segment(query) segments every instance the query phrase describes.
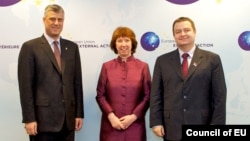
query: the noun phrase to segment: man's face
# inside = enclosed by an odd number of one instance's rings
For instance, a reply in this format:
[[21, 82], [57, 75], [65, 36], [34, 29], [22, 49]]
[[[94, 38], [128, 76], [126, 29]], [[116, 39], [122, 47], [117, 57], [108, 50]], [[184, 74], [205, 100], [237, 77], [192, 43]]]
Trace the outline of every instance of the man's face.
[[60, 35], [61, 32], [63, 28], [64, 18], [64, 13], [62, 12], [58, 12], [58, 13], [51, 11], [49, 11], [45, 17], [43, 19], [46, 34], [53, 38], [53, 39], [57, 39]]
[[184, 47], [188, 46], [189, 47], [194, 45], [194, 44], [196, 33], [192, 27], [191, 23], [188, 21], [184, 21], [182, 22], [177, 22], [174, 26], [174, 36], [176, 43], [178, 47]]

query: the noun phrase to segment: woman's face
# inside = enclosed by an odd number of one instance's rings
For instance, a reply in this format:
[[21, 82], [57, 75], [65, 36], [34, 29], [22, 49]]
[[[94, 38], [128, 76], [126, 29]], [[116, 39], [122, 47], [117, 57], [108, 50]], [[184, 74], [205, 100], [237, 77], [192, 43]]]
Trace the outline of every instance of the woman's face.
[[126, 37], [118, 37], [116, 40], [116, 48], [118, 52], [118, 55], [123, 58], [126, 57], [127, 57], [131, 56], [132, 42], [130, 38]]

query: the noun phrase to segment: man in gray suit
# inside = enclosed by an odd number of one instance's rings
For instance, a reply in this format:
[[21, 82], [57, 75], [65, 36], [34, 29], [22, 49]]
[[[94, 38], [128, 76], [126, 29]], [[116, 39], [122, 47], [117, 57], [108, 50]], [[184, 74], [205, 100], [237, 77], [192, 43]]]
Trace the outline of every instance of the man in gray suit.
[[[78, 45], [71, 41], [61, 38], [60, 34], [63, 28], [64, 18], [64, 11], [62, 7], [55, 4], [46, 6], [43, 19], [45, 30], [44, 34], [40, 37], [27, 41], [22, 46], [18, 60], [18, 77], [22, 114], [23, 118], [22, 121], [25, 125], [26, 131], [32, 141], [74, 141], [75, 132], [81, 129], [83, 122], [84, 113], [83, 108], [83, 98], [82, 79], [80, 55]], [[56, 41], [56, 46], [54, 43]]]
[[[189, 17], [180, 17], [174, 21], [172, 28], [173, 28], [173, 35], [178, 48], [171, 52], [162, 55], [157, 58], [154, 68], [152, 84], [152, 89], [150, 97], [150, 126], [155, 134], [156, 135], [163, 138], [164, 141], [178, 141], [182, 139], [182, 125], [212, 125], [225, 124], [226, 118], [226, 86], [222, 64], [219, 55], [211, 52], [200, 49], [195, 44], [196, 30], [194, 22]], [[182, 74], [182, 54], [187, 53], [188, 70], [186, 78]]]

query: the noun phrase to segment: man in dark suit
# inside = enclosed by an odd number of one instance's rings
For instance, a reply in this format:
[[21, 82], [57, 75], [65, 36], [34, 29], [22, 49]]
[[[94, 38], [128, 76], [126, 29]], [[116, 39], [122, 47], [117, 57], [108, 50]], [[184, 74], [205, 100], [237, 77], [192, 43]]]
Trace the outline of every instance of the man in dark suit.
[[[81, 129], [83, 122], [84, 113], [83, 108], [83, 100], [82, 79], [80, 55], [78, 45], [71, 41], [61, 38], [60, 34], [63, 28], [64, 18], [64, 11], [62, 7], [55, 4], [46, 6], [43, 20], [45, 28], [45, 33], [40, 37], [28, 41], [23, 44], [18, 59], [18, 78], [21, 104], [23, 120], [22, 121], [25, 125], [26, 131], [32, 141], [74, 141], [75, 132]], [[56, 45], [54, 45], [54, 41], [58, 41]]]
[[[152, 89], [150, 97], [150, 126], [155, 134], [160, 137], [163, 137], [164, 141], [179, 141], [182, 137], [182, 125], [186, 125], [190, 124], [195, 125], [210, 125], [225, 124], [226, 118], [226, 87], [223, 68], [219, 55], [199, 48], [195, 45], [196, 30], [194, 22], [189, 17], [180, 17], [173, 22], [173, 35], [178, 49], [160, 56], [157, 59], [154, 68], [152, 84]], [[182, 54], [187, 53], [188, 69], [187, 77], [182, 75]]]

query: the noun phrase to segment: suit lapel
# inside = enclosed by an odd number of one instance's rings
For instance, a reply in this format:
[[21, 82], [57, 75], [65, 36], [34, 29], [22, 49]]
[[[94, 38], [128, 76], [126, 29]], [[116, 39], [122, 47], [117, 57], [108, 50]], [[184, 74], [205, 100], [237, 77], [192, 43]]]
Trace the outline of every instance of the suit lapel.
[[51, 60], [52, 64], [56, 67], [57, 71], [61, 74], [61, 70], [60, 70], [56, 60], [53, 52], [51, 48], [51, 47], [48, 42], [44, 36], [42, 36], [41, 39], [41, 45], [42, 51], [43, 49], [46, 55], [47, 53], [48, 58]]
[[183, 79], [181, 71], [181, 66], [179, 54], [178, 50], [175, 50], [171, 55], [170, 59], [171, 61], [170, 62], [175, 70], [175, 71], [180, 78]]
[[65, 62], [66, 55], [68, 51], [68, 48], [66, 44], [63, 39], [60, 39], [61, 47], [61, 67], [62, 71], [61, 69], [62, 73], [63, 73], [65, 69], [66, 63], [65, 64], [66, 60]]
[[201, 63], [203, 56], [199, 48], [197, 46], [193, 56], [192, 60], [189, 67], [187, 79], [186, 79], [187, 81], [199, 67], [200, 62]]

